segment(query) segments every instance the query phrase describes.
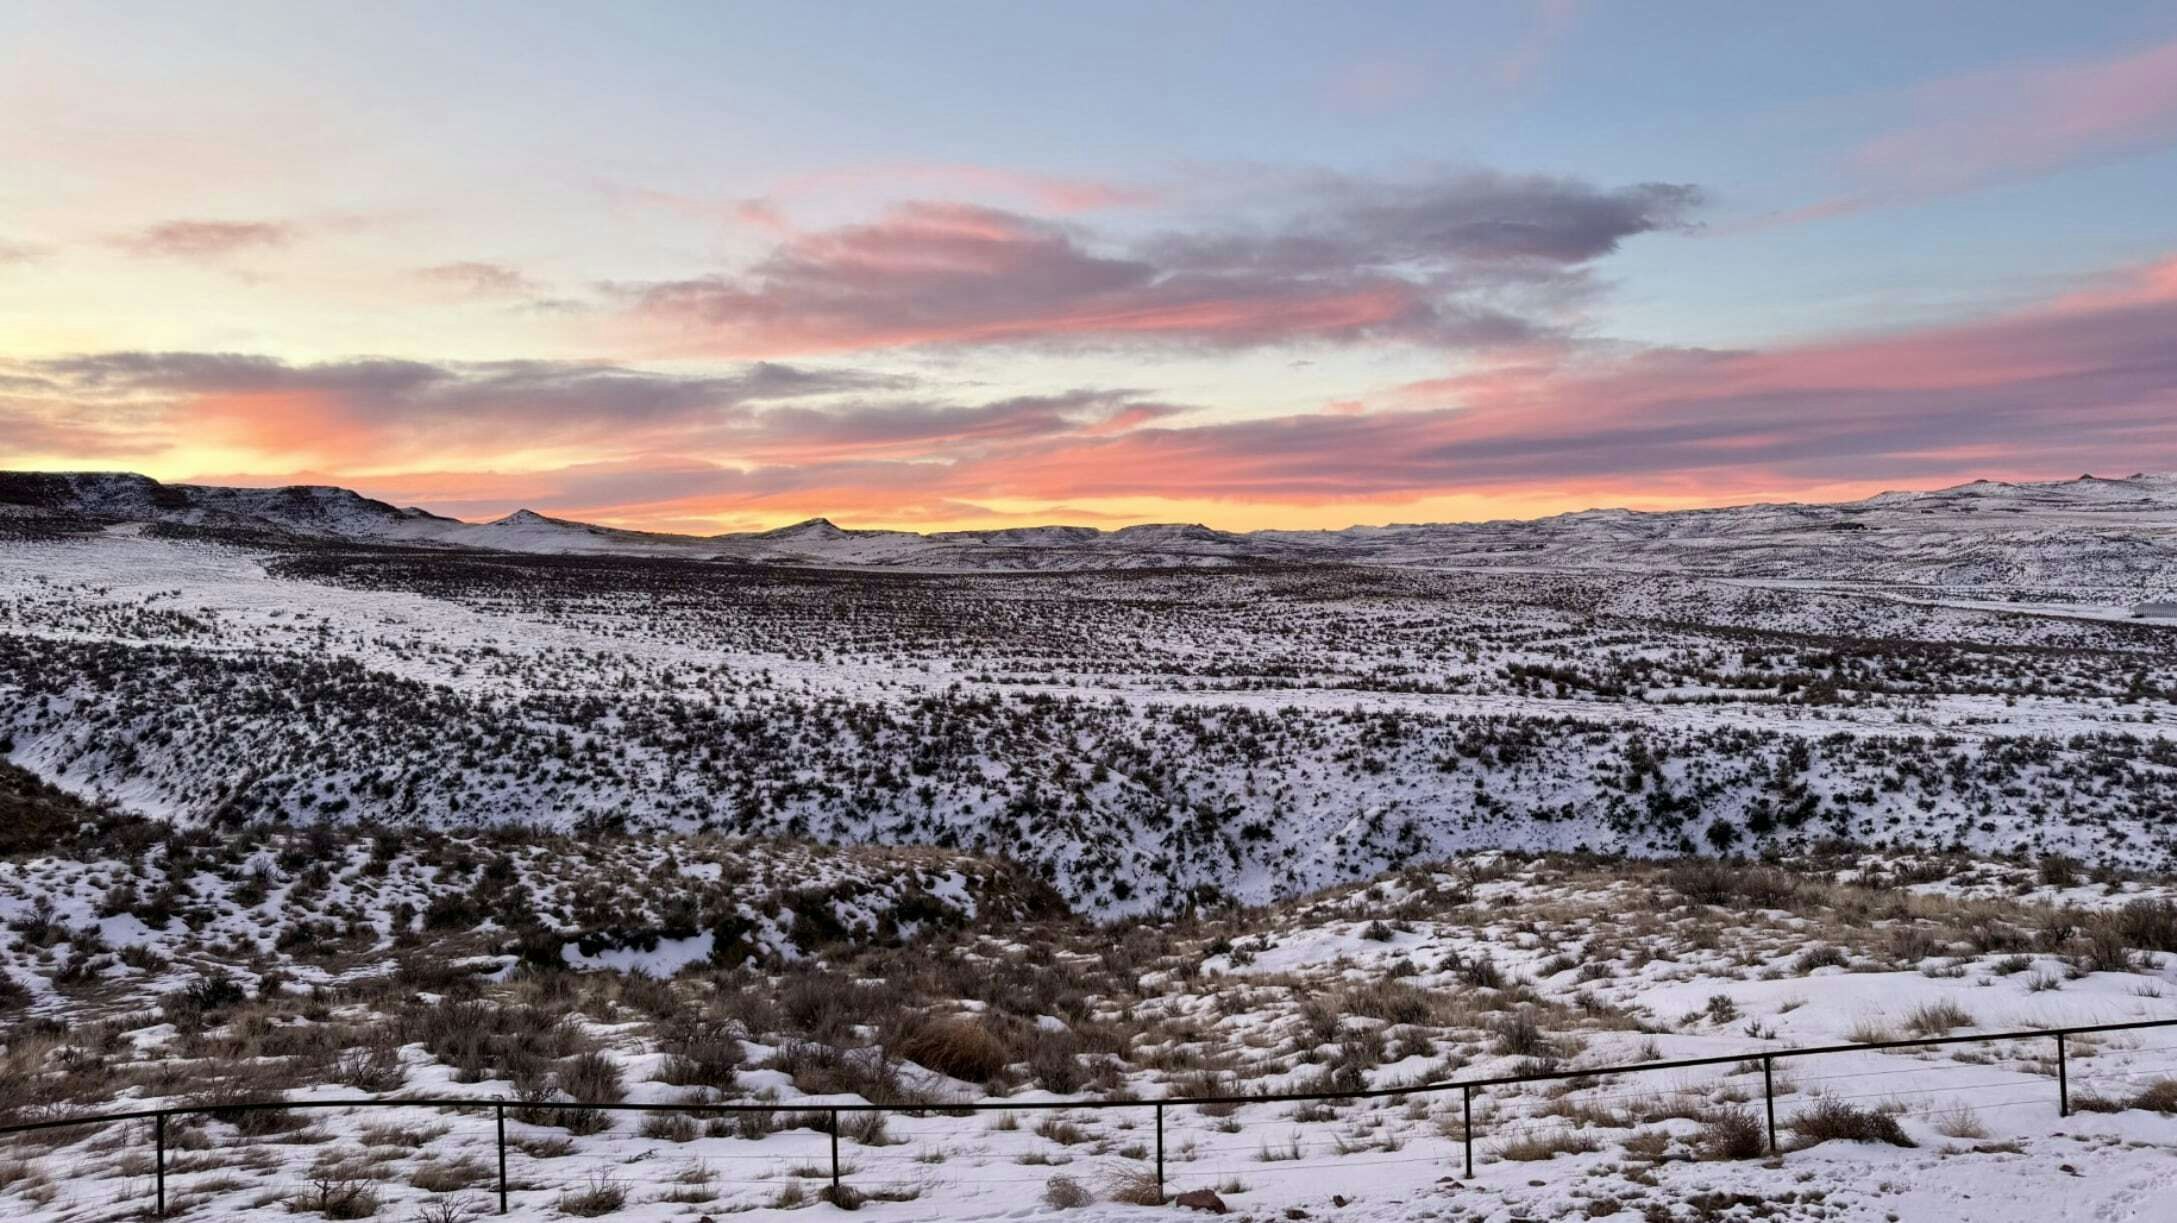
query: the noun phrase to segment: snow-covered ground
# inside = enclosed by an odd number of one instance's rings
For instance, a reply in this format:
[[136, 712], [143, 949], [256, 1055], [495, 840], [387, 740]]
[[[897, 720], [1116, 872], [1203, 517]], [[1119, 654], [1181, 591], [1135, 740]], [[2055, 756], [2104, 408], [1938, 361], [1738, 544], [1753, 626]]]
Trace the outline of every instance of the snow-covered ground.
[[[1915, 1036], [2177, 1019], [2172, 965], [2160, 954], [2107, 945], [2110, 931], [2172, 938], [2171, 888], [2145, 881], [2087, 882], [2065, 868], [1949, 857], [1856, 857], [1777, 867], [1655, 866], [1489, 853], [1255, 911], [1207, 913], [1183, 926], [1090, 926], [987, 908], [975, 923], [909, 927], [900, 938], [773, 939], [748, 944], [749, 960], [686, 962], [669, 982], [618, 973], [506, 970], [491, 923], [401, 926], [407, 880], [478, 849], [465, 841], [421, 847], [376, 877], [366, 852], [333, 851], [331, 880], [301, 900], [274, 839], [261, 858], [205, 846], [200, 893], [232, 859], [245, 880], [272, 875], [256, 908], [210, 900], [211, 916], [168, 927], [88, 922], [38, 957], [46, 968], [75, 962], [85, 926], [114, 948], [165, 947], [169, 971], [43, 982], [3, 1061], [15, 1120], [245, 1099], [347, 1100], [360, 1094], [519, 1100], [603, 1097], [629, 1104], [729, 1102], [777, 1109], [679, 1123], [655, 1113], [598, 1119], [515, 1109], [508, 1125], [511, 1202], [518, 1218], [580, 1216], [590, 1194], [621, 1205], [609, 1217], [763, 1219], [838, 1208], [821, 1200], [831, 1170], [823, 1108], [869, 1102], [997, 1105], [995, 1112], [917, 1111], [846, 1117], [842, 1181], [877, 1219], [1134, 1218], [1165, 1208], [1126, 1203], [1154, 1171], [1156, 1099], [1396, 1087]], [[2177, 1027], [2072, 1038], [2066, 1057], [2073, 1117], [2060, 1117], [2049, 1036], [1776, 1062], [1778, 1158], [1763, 1151], [1760, 1062], [1583, 1078], [1477, 1094], [1474, 1176], [1465, 1175], [1460, 1093], [1416, 1091], [1380, 1099], [1166, 1107], [1166, 1192], [1209, 1188], [1238, 1215], [1373, 1220], [1562, 1218], [2155, 1219], [2177, 1174]], [[418, 1107], [298, 1111], [253, 1127], [202, 1115], [169, 1127], [169, 1196], [188, 1218], [467, 1217], [495, 1210], [493, 1113]], [[143, 1209], [152, 1135], [144, 1124], [15, 1143], [0, 1184], [13, 1218], [116, 1218]], [[654, 868], [656, 849], [516, 859], [511, 875], [541, 895]], [[393, 882], [361, 907], [373, 921], [361, 944], [340, 948], [247, 934], [254, 912], [334, 913], [359, 907], [374, 877]], [[20, 899], [64, 880], [71, 905], [94, 883], [88, 863], [26, 863], [11, 875], [16, 931], [26, 919]], [[938, 862], [818, 864], [880, 892], [899, 878], [934, 880]], [[669, 847], [684, 877], [733, 871], [732, 845]], [[397, 959], [392, 979], [317, 971], [325, 960]], [[194, 985], [217, 973], [248, 981], [240, 995], [200, 1005]], [[951, 886], [988, 891], [993, 875], [967, 859], [947, 864]], [[1858, 1142], [1817, 1127], [1843, 1119], [1889, 1138]]]
[[1076, 906], [1114, 914], [1181, 904], [1204, 888], [1257, 901], [1363, 877], [1421, 856], [1500, 846], [1663, 853], [1813, 845], [1824, 839], [2047, 852], [2160, 868], [2172, 852], [2157, 828], [2177, 796], [2177, 659], [2166, 627], [2037, 616], [1696, 577], [1297, 568], [1256, 572], [937, 577], [713, 568], [674, 562], [256, 546], [121, 523], [86, 534], [0, 541], [0, 753], [77, 793], [185, 823], [215, 817], [698, 829], [1001, 851], [1030, 858]]
[[[20, 1119], [120, 1108], [385, 1095], [762, 1103], [774, 1116], [715, 1119], [512, 1117], [511, 1197], [522, 1217], [579, 1216], [592, 1199], [640, 1219], [826, 1212], [831, 1142], [811, 1113], [835, 1102], [1127, 1103], [1116, 1110], [888, 1113], [841, 1136], [846, 1183], [878, 1218], [1132, 1217], [1163, 1097], [1392, 1087], [1878, 1039], [2176, 1018], [2168, 815], [2177, 805], [2177, 624], [2128, 612], [2170, 600], [2177, 485], [2166, 476], [1888, 495], [1864, 503], [1239, 536], [1190, 527], [907, 535], [809, 524], [752, 537], [651, 538], [530, 516], [466, 525], [328, 490], [181, 490], [104, 477], [67, 486], [0, 477], [0, 802], [25, 769], [106, 810], [31, 795], [47, 839], [0, 860], [0, 1111]], [[1779, 1061], [1780, 1159], [1741, 1146], [1761, 1101], [1758, 1061], [1486, 1092], [1476, 1100], [1477, 1170], [1463, 1174], [1459, 1094], [1164, 1110], [1168, 1189], [1209, 1189], [1253, 1219], [2156, 1218], [2177, 1175], [2177, 1036], [2153, 1029], [2071, 1041], [2072, 1118], [2058, 1117], [2052, 1038]], [[174, 1127], [170, 1190], [193, 1218], [451, 1218], [496, 1207], [492, 1114], [314, 1111], [251, 1133], [208, 1113]], [[0, 1152], [0, 1213], [68, 1221], [137, 1216], [151, 1187], [143, 1125]]]

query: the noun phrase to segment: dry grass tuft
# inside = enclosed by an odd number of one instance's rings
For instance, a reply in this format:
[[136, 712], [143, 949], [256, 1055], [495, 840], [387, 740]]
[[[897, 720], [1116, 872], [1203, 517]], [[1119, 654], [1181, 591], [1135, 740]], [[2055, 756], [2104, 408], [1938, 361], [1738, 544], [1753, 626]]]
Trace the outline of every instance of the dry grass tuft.
[[1581, 1130], [1563, 1130], [1520, 1135], [1500, 1144], [1496, 1153], [1505, 1160], [1519, 1162], [1548, 1160], [1560, 1154], [1593, 1153], [1601, 1148], [1600, 1139]]

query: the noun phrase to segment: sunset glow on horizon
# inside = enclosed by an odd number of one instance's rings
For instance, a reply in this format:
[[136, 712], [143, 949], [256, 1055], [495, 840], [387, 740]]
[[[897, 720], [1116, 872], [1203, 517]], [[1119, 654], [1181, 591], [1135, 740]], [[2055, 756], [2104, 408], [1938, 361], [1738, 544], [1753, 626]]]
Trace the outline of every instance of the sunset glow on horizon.
[[1818, 12], [1689, 7], [1680, 21], [1633, 8], [1548, 0], [1475, 6], [648, 6], [551, 11], [526, 5], [307, 7], [25, 3], [0, 14], [16, 70], [1, 77], [0, 469], [137, 471], [170, 482], [334, 485], [472, 520], [524, 509], [618, 526], [703, 533], [763, 529], [806, 518], [917, 530], [1192, 520], [1236, 530], [1535, 516], [1604, 505], [1648, 509], [1864, 496], [1888, 488], [2177, 469], [2177, 16], [2164, 6], [1833, 5]]

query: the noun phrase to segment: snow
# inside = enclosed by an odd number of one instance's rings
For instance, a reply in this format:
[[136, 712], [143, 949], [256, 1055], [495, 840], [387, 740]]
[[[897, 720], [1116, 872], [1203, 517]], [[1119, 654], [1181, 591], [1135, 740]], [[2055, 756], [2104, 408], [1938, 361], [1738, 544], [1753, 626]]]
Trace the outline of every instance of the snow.
[[714, 934], [707, 932], [691, 938], [661, 940], [654, 949], [646, 951], [630, 948], [607, 949], [595, 955], [584, 955], [571, 943], [563, 949], [564, 961], [572, 967], [584, 969], [602, 968], [624, 973], [634, 972], [654, 977], [670, 977], [687, 966], [709, 961], [715, 941]]

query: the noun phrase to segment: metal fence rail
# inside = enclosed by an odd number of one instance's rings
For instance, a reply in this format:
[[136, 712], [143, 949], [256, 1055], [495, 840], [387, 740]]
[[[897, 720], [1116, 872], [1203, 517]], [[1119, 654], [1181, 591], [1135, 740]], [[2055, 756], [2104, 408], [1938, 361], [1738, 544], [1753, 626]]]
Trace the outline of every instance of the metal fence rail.
[[840, 1117], [853, 1114], [952, 1115], [1128, 1109], [1155, 1111], [1155, 1179], [1159, 1199], [1165, 1188], [1165, 1113], [1170, 1108], [1345, 1102], [1460, 1093], [1465, 1176], [1474, 1176], [1474, 1093], [1494, 1088], [1759, 1062], [1762, 1074], [1768, 1152], [1778, 1155], [1774, 1070], [1776, 1061], [1829, 1055], [2012, 1041], [2051, 1040], [2055, 1041], [2059, 1116], [2070, 1116], [2069, 1042], [2072, 1037], [2177, 1026], [2176, 1018], [1868, 1042], [1758, 1049], [1732, 1054], [1587, 1067], [1342, 1091], [1179, 1096], [1145, 1100], [932, 1101], [909, 1103], [607, 1103], [510, 1100], [499, 1098], [422, 1098], [376, 1097], [183, 1106], [105, 1113], [0, 1127], [1, 1137], [141, 1121], [152, 1122], [155, 1146], [156, 1213], [167, 1215], [167, 1131], [169, 1119], [185, 1116], [229, 1118], [237, 1114], [268, 1111], [411, 1109], [494, 1110], [497, 1153], [497, 1193], [501, 1215], [509, 1212], [506, 1122], [510, 1109], [517, 1113], [585, 1111], [722, 1117], [740, 1114], [794, 1114], [802, 1118], [823, 1117], [829, 1138], [831, 1192], [836, 1201], [846, 1193], [846, 1172], [839, 1153]]

